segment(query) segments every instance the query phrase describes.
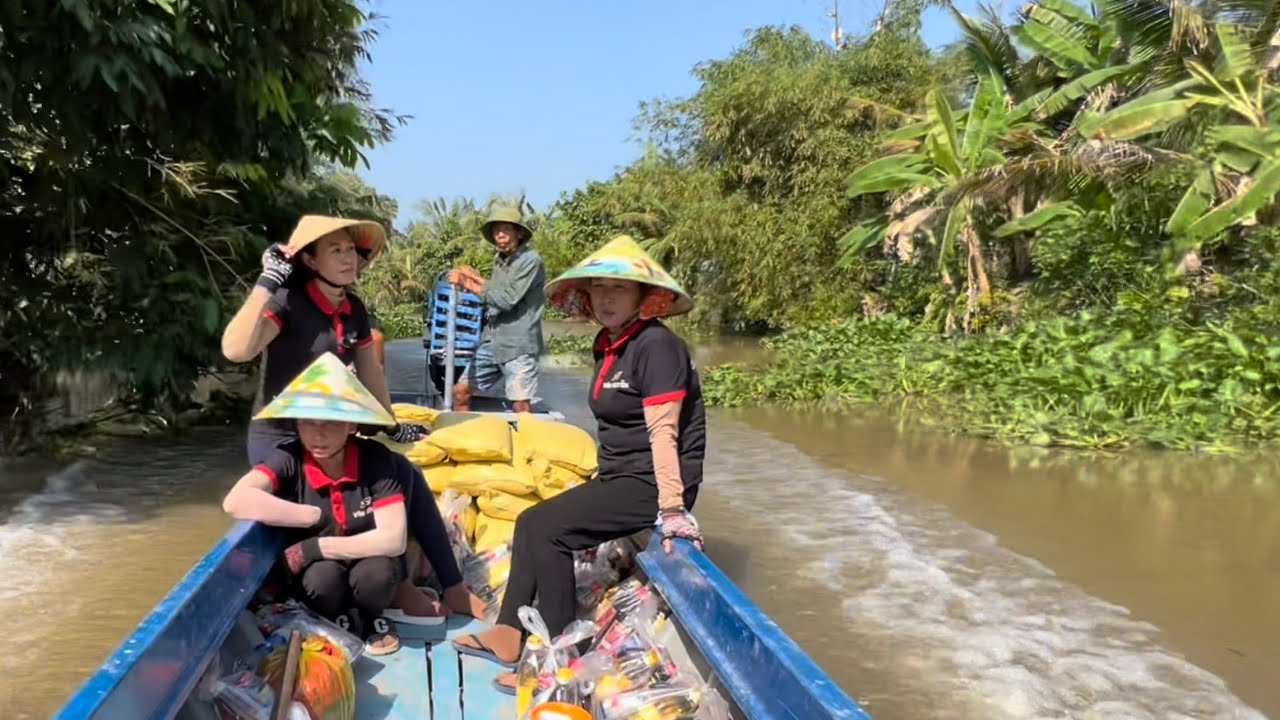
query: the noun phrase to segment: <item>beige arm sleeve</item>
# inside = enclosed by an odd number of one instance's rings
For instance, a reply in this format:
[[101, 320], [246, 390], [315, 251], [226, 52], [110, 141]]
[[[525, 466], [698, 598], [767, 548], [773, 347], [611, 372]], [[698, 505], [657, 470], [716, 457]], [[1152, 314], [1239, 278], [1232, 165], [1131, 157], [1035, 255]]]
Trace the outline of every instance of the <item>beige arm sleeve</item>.
[[678, 447], [678, 425], [682, 404], [681, 399], [676, 401], [644, 407], [645, 416], [653, 457], [659, 496], [659, 506], [661, 510], [683, 508], [683, 492], [684, 488], [680, 469]]

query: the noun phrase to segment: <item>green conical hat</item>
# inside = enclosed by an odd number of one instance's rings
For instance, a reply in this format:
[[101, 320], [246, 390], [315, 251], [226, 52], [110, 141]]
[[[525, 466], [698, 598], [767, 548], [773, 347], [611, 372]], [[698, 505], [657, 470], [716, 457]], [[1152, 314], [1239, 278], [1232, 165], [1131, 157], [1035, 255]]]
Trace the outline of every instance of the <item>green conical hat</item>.
[[693, 309], [693, 301], [685, 290], [630, 236], [623, 235], [617, 237], [548, 284], [545, 293], [554, 307], [569, 315], [587, 315], [585, 298], [586, 282], [594, 278], [609, 278], [633, 281], [658, 288], [667, 292], [651, 293], [641, 305], [641, 316], [646, 317], [667, 317], [685, 313]]
[[337, 421], [371, 425], [394, 426], [397, 421], [371, 394], [348, 368], [332, 353], [326, 352], [288, 384], [284, 390], [256, 415], [254, 419], [303, 419]]
[[493, 209], [481, 229], [483, 236], [491, 243], [495, 242], [493, 237], [492, 226], [497, 223], [504, 222], [513, 224], [524, 230], [526, 234], [526, 241], [532, 237], [533, 232], [524, 222], [522, 212], [517, 208], [506, 206], [501, 206]]

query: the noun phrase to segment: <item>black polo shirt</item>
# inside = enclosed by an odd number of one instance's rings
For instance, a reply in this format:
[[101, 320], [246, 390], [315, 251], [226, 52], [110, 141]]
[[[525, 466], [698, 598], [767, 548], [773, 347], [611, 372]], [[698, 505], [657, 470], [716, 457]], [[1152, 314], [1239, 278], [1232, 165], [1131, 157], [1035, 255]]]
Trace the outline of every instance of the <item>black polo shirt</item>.
[[685, 342], [658, 320], [648, 320], [633, 324], [614, 342], [604, 330], [597, 337], [594, 350], [596, 369], [588, 403], [598, 422], [600, 477], [635, 476], [656, 484], [651, 444], [643, 407], [683, 400], [678, 429], [678, 448], [682, 479], [686, 488], [701, 483], [706, 439], [705, 409], [698, 375]]
[[330, 478], [298, 440], [289, 441], [275, 449], [265, 462], [254, 467], [271, 478], [273, 493], [282, 499], [328, 509], [333, 519], [328, 526], [320, 529], [319, 536], [351, 536], [372, 530], [376, 527], [373, 510], [382, 506], [405, 502], [403, 483], [408, 479], [397, 476], [401, 466], [393, 461], [392, 451], [379, 443], [361, 438], [352, 438], [346, 447], [344, 472], [340, 478]]
[[259, 387], [252, 410], [255, 414], [274, 398], [295, 378], [324, 352], [332, 352], [348, 367], [354, 363], [356, 349], [372, 343], [372, 333], [367, 309], [357, 296], [349, 294], [335, 307], [311, 280], [302, 287], [283, 287], [268, 300], [264, 316], [276, 324], [280, 331], [277, 337], [267, 346], [262, 355]]

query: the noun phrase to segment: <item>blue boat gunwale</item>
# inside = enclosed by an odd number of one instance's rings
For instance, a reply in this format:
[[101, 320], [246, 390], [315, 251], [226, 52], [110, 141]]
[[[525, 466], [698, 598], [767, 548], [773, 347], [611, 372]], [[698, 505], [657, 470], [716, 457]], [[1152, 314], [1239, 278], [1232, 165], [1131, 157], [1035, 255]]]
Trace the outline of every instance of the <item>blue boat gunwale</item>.
[[[245, 608], [266, 577], [283, 543], [283, 535], [253, 521], [237, 521], [157, 604], [59, 710], [54, 720], [80, 720], [110, 709], [113, 702], [130, 703], [130, 713], [144, 712], [146, 717], [170, 719], [176, 715], [229, 634], [240, 611]], [[149, 662], [163, 663], [176, 659], [163, 654], [184, 645], [182, 621], [194, 622], [205, 630], [188, 636], [185, 644], [187, 653], [179, 673], [159, 693], [152, 682], [135, 674]], [[198, 614], [202, 597], [221, 602], [212, 603], [218, 617], [187, 617]], [[130, 690], [129, 683], [146, 683], [124, 698], [119, 693]], [[241, 597], [231, 601], [227, 596], [231, 591]], [[238, 557], [247, 557], [248, 562], [233, 562]]]
[[[659, 536], [654, 532], [645, 550], [636, 556], [642, 570], [663, 597], [674, 616], [723, 687], [730, 693], [727, 699], [750, 718], [838, 718], [852, 720], [872, 720], [865, 710], [834, 682], [802, 649], [701, 551], [685, 540], [675, 540], [670, 555], [663, 550]], [[752, 662], [766, 657], [777, 661]]]

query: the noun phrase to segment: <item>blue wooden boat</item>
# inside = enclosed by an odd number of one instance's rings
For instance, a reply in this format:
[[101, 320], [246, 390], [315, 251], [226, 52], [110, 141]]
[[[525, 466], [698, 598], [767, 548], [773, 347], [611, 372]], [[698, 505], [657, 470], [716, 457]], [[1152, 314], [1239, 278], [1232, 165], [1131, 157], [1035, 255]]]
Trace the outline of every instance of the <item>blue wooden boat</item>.
[[[55, 715], [56, 720], [211, 720], [218, 717], [212, 705], [195, 690], [207, 668], [214, 662], [228, 663], [257, 643], [256, 628], [245, 608], [280, 552], [282, 542], [276, 531], [256, 523], [237, 523], [171, 591]], [[702, 553], [681, 540], [671, 555], [665, 554], [656, 540], [637, 556], [641, 568], [671, 607], [683, 647], [669, 647], [677, 659], [683, 655], [730, 704], [733, 716], [754, 720], [811, 719], [868, 719], [867, 715]], [[356, 665], [358, 720], [515, 718], [514, 698], [496, 693], [489, 685], [501, 669], [487, 661], [458, 656], [447, 641], [453, 637], [483, 629], [483, 622], [457, 617], [437, 626], [399, 626], [403, 648], [392, 656], [362, 658]]]
[[[55, 715], [56, 720], [218, 720], [217, 709], [197, 688], [209, 669], [225, 668], [263, 641], [248, 606], [284, 547], [280, 531], [255, 523], [239, 522], [211, 548]], [[729, 703], [731, 716], [753, 720], [869, 720], [869, 716], [700, 551], [682, 540], [668, 556], [655, 538], [637, 556], [640, 576], [652, 583], [669, 606], [675, 632], [666, 638], [667, 648], [684, 670], [696, 672]], [[515, 698], [498, 693], [491, 684], [502, 669], [487, 661], [458, 655], [448, 640], [485, 629], [483, 621], [458, 617], [438, 625], [397, 625], [403, 648], [390, 656], [361, 658], [356, 664], [356, 720], [408, 720], [515, 719]], [[438, 283], [424, 315], [424, 348], [429, 356], [443, 354], [444, 387], [451, 387], [457, 365], [454, 349], [478, 342], [479, 327], [458, 326], [458, 290]], [[433, 385], [429, 366], [422, 393], [392, 393], [392, 401], [449, 409], [451, 397]], [[476, 397], [471, 411], [517, 419], [502, 399]], [[539, 401], [532, 410], [556, 421], [564, 417]]]

